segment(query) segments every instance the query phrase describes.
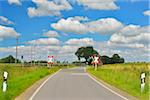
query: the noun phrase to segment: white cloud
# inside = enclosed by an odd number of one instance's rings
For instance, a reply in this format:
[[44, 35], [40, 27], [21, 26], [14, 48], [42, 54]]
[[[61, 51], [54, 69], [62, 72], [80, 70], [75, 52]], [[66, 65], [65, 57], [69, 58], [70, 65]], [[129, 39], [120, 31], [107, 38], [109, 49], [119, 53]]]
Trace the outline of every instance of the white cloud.
[[115, 4], [115, 0], [77, 0], [77, 1], [79, 4], [84, 6], [90, 9], [103, 10], [115, 10], [120, 8]]
[[107, 42], [111, 45], [114, 45], [122, 47], [135, 48], [148, 48], [150, 37], [149, 39], [150, 35], [150, 29], [149, 31], [150, 26], [142, 26], [144, 27], [133, 25], [130, 25], [126, 26], [121, 30], [118, 32], [117, 32], [111, 36], [109, 41]]
[[74, 54], [78, 48], [80, 46], [69, 45], [65, 45], [61, 47], [59, 53], [64, 55], [65, 54]]
[[52, 31], [50, 30], [42, 34], [45, 36], [50, 38], [54, 38], [59, 36], [59, 35], [56, 31]]
[[29, 7], [28, 10], [28, 14], [30, 17], [41, 16], [58, 16], [62, 13], [59, 11], [67, 10], [71, 10], [72, 8], [72, 7], [67, 0], [61, 0], [58, 2], [57, 2], [53, 0], [54, 1], [42, 0], [32, 0], [32, 2], [36, 4], [37, 7], [36, 8], [34, 7]]
[[119, 30], [123, 27], [123, 24], [117, 20], [113, 18], [101, 18], [103, 19], [99, 19], [95, 21], [92, 21], [85, 24], [87, 25], [90, 32], [94, 33], [107, 34], [111, 34]]
[[81, 21], [88, 21], [90, 19], [88, 17], [80, 16], [75, 16], [73, 17], [69, 17], [70, 20], [74, 20]]
[[80, 38], [82, 39], [72, 38], [74, 39], [70, 39], [64, 43], [67, 43], [65, 44], [72, 45], [85, 46], [89, 46], [94, 45], [94, 40], [91, 38]]
[[54, 38], [41, 38], [39, 39], [26, 42], [29, 44], [36, 45], [59, 45], [60, 43], [60, 41], [58, 39]]
[[138, 61], [148, 61], [146, 62], [150, 61], [149, 57], [150, 57], [149, 51], [150, 53], [150, 48], [144, 46], [146, 45], [142, 44], [135, 43], [127, 44], [112, 44], [114, 43], [109, 44], [108, 41], [101, 42], [95, 41], [94, 46], [94, 47], [100, 54], [101, 55], [106, 55], [110, 57], [114, 54], [116, 53], [120, 55], [121, 57], [125, 58], [126, 63], [127, 62]]
[[7, 18], [3, 16], [0, 16], [0, 24], [5, 25], [13, 25], [14, 23]]
[[8, 27], [0, 25], [0, 39], [2, 40], [6, 38], [15, 38], [19, 36], [20, 34], [15, 31], [14, 28], [10, 27]]
[[144, 11], [143, 14], [149, 16], [150, 16], [150, 10], [146, 10], [148, 11]]
[[69, 18], [68, 19], [64, 20], [66, 19], [62, 19], [60, 20], [56, 23], [51, 24], [51, 27], [55, 28], [54, 29], [69, 33], [84, 33], [88, 32], [88, 31], [87, 27], [83, 24], [76, 20], [73, 20]]
[[138, 31], [142, 28], [138, 25], [131, 25], [133, 24], [126, 26], [120, 31], [120, 34], [127, 36], [133, 36], [138, 35], [140, 31]]
[[[81, 43], [85, 43], [81, 46], [87, 46], [86, 44], [90, 44], [89, 41], [94, 42], [92, 44], [95, 50], [96, 49], [100, 54], [101, 55], [106, 55], [110, 57], [114, 54], [116, 53], [120, 55], [121, 57], [125, 58], [125, 61], [149, 61], [150, 59], [148, 59], [150, 56], [149, 51], [150, 53], [150, 49], [149, 47], [145, 47], [145, 45], [141, 43], [141, 44], [136, 43], [120, 44], [109, 44], [108, 41], [95, 41], [91, 38], [81, 38], [79, 39], [70, 39], [66, 41], [64, 45], [45, 45], [45, 43], [41, 42], [39, 42], [43, 45], [33, 46], [19, 46], [18, 49], [18, 57], [21, 57], [21, 55], [24, 55], [25, 60], [30, 61], [32, 55], [32, 59], [41, 60], [47, 60], [47, 56], [49, 55], [53, 55], [54, 56], [56, 60], [65, 61], [63, 60], [69, 61], [73, 61], [77, 60], [77, 58], [74, 53], [75, 53], [77, 49], [82, 45], [79, 44]], [[0, 47], [0, 55], [7, 55], [11, 54], [15, 56], [15, 46], [11, 47]], [[84, 40], [88, 40], [88, 42], [86, 41]], [[32, 51], [31, 53], [31, 49], [32, 47]]]
[[74, 20], [74, 18], [70, 17], [71, 18], [63, 19], [60, 20], [56, 23], [51, 24], [51, 28], [52, 27], [57, 30], [69, 33], [77, 33], [81, 34], [91, 32], [89, 33], [93, 33], [108, 34], [113, 33], [123, 27], [122, 23], [117, 20], [113, 18], [107, 18], [99, 19], [95, 21], [85, 22], [81, 22], [78, 20]]
[[19, 0], [8, 0], [8, 2], [10, 5], [13, 4], [17, 5], [21, 5], [21, 1]]

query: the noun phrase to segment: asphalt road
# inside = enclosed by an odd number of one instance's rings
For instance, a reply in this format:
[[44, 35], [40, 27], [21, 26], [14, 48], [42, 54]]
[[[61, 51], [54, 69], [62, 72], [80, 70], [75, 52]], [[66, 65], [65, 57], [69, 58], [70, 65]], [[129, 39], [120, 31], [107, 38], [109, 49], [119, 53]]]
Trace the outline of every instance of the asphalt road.
[[110, 91], [102, 86], [96, 82], [91, 78], [89, 76], [85, 71], [83, 67], [79, 67], [81, 68], [65, 69], [64, 69], [59, 72], [48, 80], [39, 90], [34, 93], [30, 99], [35, 100], [123, 100], [126, 99]]

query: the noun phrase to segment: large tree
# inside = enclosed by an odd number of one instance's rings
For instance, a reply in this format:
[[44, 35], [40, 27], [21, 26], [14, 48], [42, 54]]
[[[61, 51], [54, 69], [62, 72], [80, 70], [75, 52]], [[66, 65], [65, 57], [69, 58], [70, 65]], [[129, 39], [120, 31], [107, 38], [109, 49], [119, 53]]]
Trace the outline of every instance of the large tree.
[[78, 48], [78, 49], [75, 53], [75, 54], [78, 58], [79, 61], [81, 58], [85, 58], [86, 62], [88, 62], [88, 60], [91, 56], [95, 54], [98, 55], [100, 54], [95, 50], [94, 49], [92, 46], [88, 46], [86, 47], [82, 47]]

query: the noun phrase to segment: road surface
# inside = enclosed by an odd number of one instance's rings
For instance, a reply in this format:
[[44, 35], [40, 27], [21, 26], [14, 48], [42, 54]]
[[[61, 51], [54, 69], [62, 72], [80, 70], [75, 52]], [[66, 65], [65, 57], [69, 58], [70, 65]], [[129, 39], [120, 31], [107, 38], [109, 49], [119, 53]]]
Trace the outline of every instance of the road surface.
[[79, 68], [68, 69], [64, 69], [59, 72], [49, 79], [39, 90], [34, 93], [30, 99], [35, 100], [123, 100], [127, 98], [125, 98], [120, 96], [110, 91], [102, 86], [96, 82], [91, 78], [89, 76], [85, 71], [83, 67], [79, 67]]

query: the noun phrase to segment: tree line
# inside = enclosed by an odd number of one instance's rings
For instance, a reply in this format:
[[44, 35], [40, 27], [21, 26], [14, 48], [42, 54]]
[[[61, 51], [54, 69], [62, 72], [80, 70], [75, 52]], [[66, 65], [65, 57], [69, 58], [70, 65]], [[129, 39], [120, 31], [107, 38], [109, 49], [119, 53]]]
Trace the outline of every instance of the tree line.
[[[84, 58], [85, 60], [86, 61], [82, 63], [88, 63], [90, 65], [92, 61], [91, 55], [92, 57], [94, 54], [100, 57], [101, 62], [104, 64], [112, 64], [119, 63], [123, 63], [125, 62], [123, 57], [122, 59], [119, 55], [120, 54], [115, 54], [111, 57], [105, 56], [107, 55], [100, 56], [100, 55], [92, 46], [88, 46], [86, 47], [82, 47], [78, 48], [76, 52], [75, 53], [75, 54], [77, 57], [80, 63], [81, 58]], [[15, 59], [16, 60], [12, 55], [8, 55], [10, 56], [0, 59], [0, 63], [15, 63]], [[47, 63], [47, 61], [37, 61], [33, 62], [35, 61], [31, 61], [27, 63], [35, 62], [33, 63], [40, 63], [38, 62], [43, 63]], [[22, 62], [18, 59], [17, 58], [17, 63], [21, 63]]]
[[88, 46], [86, 47], [82, 47], [78, 48], [76, 52], [75, 53], [75, 54], [80, 62], [81, 57], [82, 58], [86, 59], [85, 60], [85, 63], [88, 63], [90, 65], [92, 61], [92, 58], [90, 58], [94, 55], [95, 55], [99, 56], [102, 63], [105, 64], [111, 64], [120, 63], [124, 63], [125, 62], [123, 57], [122, 59], [119, 55], [120, 54], [115, 54], [111, 57], [105, 56], [107, 55], [100, 56], [100, 55], [92, 46]]

